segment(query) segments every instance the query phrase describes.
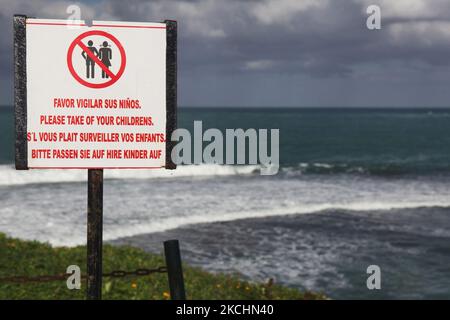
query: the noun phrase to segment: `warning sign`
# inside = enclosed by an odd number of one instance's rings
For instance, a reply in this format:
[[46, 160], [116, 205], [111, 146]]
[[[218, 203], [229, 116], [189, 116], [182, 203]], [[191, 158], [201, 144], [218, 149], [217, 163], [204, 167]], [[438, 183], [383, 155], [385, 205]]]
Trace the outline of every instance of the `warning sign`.
[[[73, 77], [81, 84], [91, 88], [104, 88], [110, 86], [120, 78], [124, 71], [126, 63], [126, 57], [125, 50], [120, 42], [112, 35], [104, 31], [97, 30], [85, 32], [74, 39], [68, 50], [67, 57], [67, 65]], [[74, 60], [82, 59], [85, 64], [84, 68], [80, 68], [80, 63], [77, 64], [77, 70], [74, 66]], [[98, 49], [94, 44], [93, 38], [99, 43]], [[101, 73], [101, 82], [95, 82], [96, 76], [100, 79]], [[114, 69], [119, 71], [113, 72]], [[118, 67], [114, 68], [116, 64]]]
[[[20, 26], [15, 26], [15, 39], [17, 43], [16, 64], [22, 68], [27, 77], [18, 77], [18, 83], [25, 83], [27, 89], [16, 96], [24, 95], [24, 99], [16, 99], [16, 114], [20, 114], [23, 106], [24, 124], [19, 120], [18, 136], [16, 163], [17, 167], [36, 168], [156, 168], [167, 167], [171, 133], [175, 126], [176, 96], [176, 22], [147, 23], [94, 21], [90, 27], [81, 22], [78, 28], [68, 27], [65, 20], [27, 19], [24, 24], [26, 43], [23, 50], [26, 54], [26, 63], [21, 63]], [[25, 151], [21, 151], [21, 138], [25, 144]], [[26, 165], [17, 165], [17, 158]]]

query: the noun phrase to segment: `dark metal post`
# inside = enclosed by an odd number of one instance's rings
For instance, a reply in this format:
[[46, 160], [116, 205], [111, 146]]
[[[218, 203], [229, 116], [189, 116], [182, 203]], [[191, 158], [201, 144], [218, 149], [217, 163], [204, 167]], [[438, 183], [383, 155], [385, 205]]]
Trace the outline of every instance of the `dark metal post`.
[[87, 298], [90, 300], [101, 300], [102, 278], [102, 238], [103, 216], [103, 169], [88, 169], [88, 204], [87, 227]]
[[174, 147], [175, 143], [171, 138], [173, 132], [177, 126], [177, 21], [170, 20], [166, 20], [166, 39], [167, 43], [166, 50], [166, 138], [166, 162], [165, 169], [176, 169], [176, 165], [174, 161], [171, 157], [171, 153]]
[[17, 170], [24, 170], [28, 169], [27, 156], [27, 85], [26, 62], [26, 21], [27, 17], [23, 15], [14, 15], [13, 26], [14, 24], [14, 96], [15, 118], [15, 165]]
[[182, 267], [180, 251], [179, 244], [178, 240], [169, 240], [164, 242], [164, 247], [166, 263], [167, 268], [169, 285], [171, 298], [173, 300], [186, 300]]

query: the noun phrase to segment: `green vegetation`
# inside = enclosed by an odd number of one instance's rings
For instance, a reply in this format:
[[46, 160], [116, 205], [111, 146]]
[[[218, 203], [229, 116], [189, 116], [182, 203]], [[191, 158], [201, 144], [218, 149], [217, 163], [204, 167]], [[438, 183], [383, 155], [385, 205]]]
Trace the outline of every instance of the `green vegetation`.
[[[10, 276], [34, 276], [64, 273], [68, 265], [79, 265], [84, 275], [86, 262], [86, 247], [80, 246], [72, 248], [56, 247], [34, 241], [26, 241], [9, 238], [0, 233], [0, 278]], [[237, 275], [212, 274], [185, 264], [184, 269], [185, 282], [188, 299], [323, 299], [323, 295], [308, 292], [304, 293], [297, 290], [280, 286], [269, 282], [265, 284], [252, 283], [240, 280]], [[167, 275], [163, 273], [146, 276], [136, 277], [131, 276], [117, 279], [104, 278], [103, 285], [103, 299], [169, 299]], [[84, 299], [86, 286], [83, 280], [81, 290], [68, 290], [64, 280], [41, 283], [37, 282], [29, 283], [7, 283], [0, 281], [0, 299]], [[115, 270], [124, 270], [131, 271], [140, 268], [154, 268], [165, 265], [162, 255], [150, 254], [136, 248], [131, 247], [104, 245], [103, 267], [105, 273]]]

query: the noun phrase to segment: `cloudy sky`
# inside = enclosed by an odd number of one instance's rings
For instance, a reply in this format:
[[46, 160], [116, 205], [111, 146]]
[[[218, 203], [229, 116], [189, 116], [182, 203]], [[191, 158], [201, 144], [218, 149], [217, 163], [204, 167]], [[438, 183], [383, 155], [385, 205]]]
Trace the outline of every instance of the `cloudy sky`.
[[[114, 0], [86, 1], [20, 0], [0, 0], [0, 27], [2, 31], [0, 47], [0, 104], [8, 105], [12, 104], [12, 15], [18, 13], [43, 18], [67, 18], [66, 8], [73, 3], [81, 7], [82, 19], [141, 21], [159, 21], [173, 18], [179, 22], [179, 105], [188, 106], [450, 106], [450, 0], [201, 0], [165, 1]], [[366, 28], [367, 7], [372, 4], [381, 6], [382, 30], [371, 31]]]

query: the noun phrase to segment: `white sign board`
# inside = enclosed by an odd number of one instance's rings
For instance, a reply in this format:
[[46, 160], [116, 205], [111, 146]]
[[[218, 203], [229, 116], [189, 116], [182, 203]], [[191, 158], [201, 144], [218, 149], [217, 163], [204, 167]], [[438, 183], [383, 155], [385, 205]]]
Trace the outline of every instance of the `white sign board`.
[[166, 166], [166, 142], [167, 138], [166, 125], [167, 108], [166, 93], [166, 23], [147, 23], [94, 21], [90, 27], [81, 22], [78, 26], [70, 25], [64, 20], [26, 19], [26, 110], [27, 168], [160, 168]]

